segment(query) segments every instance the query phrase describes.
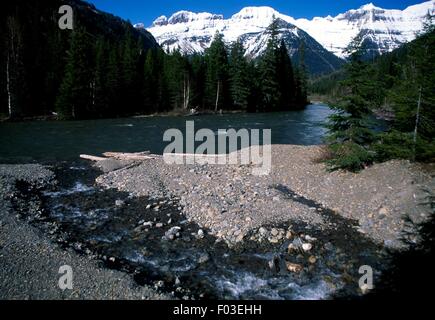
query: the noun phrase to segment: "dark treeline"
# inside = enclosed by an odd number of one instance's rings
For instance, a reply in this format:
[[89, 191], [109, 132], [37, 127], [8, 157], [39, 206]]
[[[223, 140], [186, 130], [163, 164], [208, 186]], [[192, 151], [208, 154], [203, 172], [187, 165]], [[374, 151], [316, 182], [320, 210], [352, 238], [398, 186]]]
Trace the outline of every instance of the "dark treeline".
[[[112, 15], [101, 12], [85, 2], [74, 0], [62, 1], [58, 0], [32, 1], [19, 0], [4, 3], [0, 15], [0, 113], [16, 118], [24, 116], [47, 115], [57, 110], [56, 106], [60, 100], [60, 90], [62, 86], [66, 89], [69, 81], [76, 85], [81, 81], [85, 81], [79, 85], [88, 89], [96, 87], [97, 75], [94, 69], [89, 69], [84, 72], [85, 68], [96, 65], [96, 52], [97, 44], [104, 42], [108, 45], [112, 44], [123, 45], [128, 37], [134, 43], [140, 42], [143, 49], [156, 48], [157, 44], [154, 39], [148, 32], [135, 30], [129, 23]], [[58, 21], [61, 16], [58, 12], [59, 8], [66, 3], [74, 8], [74, 21], [75, 31], [61, 30], [58, 26]], [[92, 104], [88, 103], [79, 108], [77, 116], [84, 116], [86, 111], [93, 111], [87, 117], [100, 114]], [[74, 96], [83, 95], [82, 100], [90, 93], [82, 88], [77, 87], [70, 94]], [[120, 62], [118, 56], [123, 56], [124, 52], [117, 52], [116, 63]], [[77, 66], [79, 71], [71, 75], [71, 70]], [[58, 111], [65, 112], [69, 106], [64, 106]]]
[[339, 96], [340, 89], [338, 85], [340, 81], [344, 80], [345, 76], [344, 68], [329, 74], [323, 75], [317, 77], [313, 77], [308, 84], [308, 90], [311, 95], [319, 96], [323, 96], [328, 98], [333, 99]]
[[[373, 162], [399, 158], [422, 161], [433, 161], [435, 157], [434, 127], [435, 129], [435, 29], [432, 16], [428, 16], [423, 32], [412, 42], [389, 54], [383, 55], [373, 62], [367, 62], [363, 58], [364, 49], [359, 38], [355, 39], [349, 48], [350, 56], [349, 62], [341, 73], [326, 77], [312, 84], [310, 89], [321, 94], [329, 94], [331, 105], [338, 111], [330, 118], [329, 152], [329, 163], [333, 169], [344, 168], [356, 171]], [[374, 129], [373, 119], [376, 115], [389, 118], [387, 130], [380, 132]]]
[[[59, 119], [79, 119], [127, 116], [137, 114], [147, 114], [177, 110], [196, 110], [264, 112], [292, 110], [304, 107], [307, 103], [306, 84], [306, 75], [303, 58], [293, 64], [283, 43], [278, 43], [274, 24], [270, 27], [271, 37], [263, 58], [256, 61], [250, 61], [245, 57], [243, 46], [238, 42], [228, 48], [221, 35], [217, 34], [211, 46], [204, 55], [184, 56], [178, 52], [165, 53], [147, 31], [134, 29], [129, 22], [99, 11], [85, 2], [74, 0], [67, 1], [50, 0], [42, 2], [17, 1], [1, 13], [2, 17], [0, 28], [1, 69], [0, 86], [1, 113], [11, 118], [56, 114]], [[70, 4], [74, 10], [74, 30], [61, 30], [58, 26], [58, 9], [63, 4]]]

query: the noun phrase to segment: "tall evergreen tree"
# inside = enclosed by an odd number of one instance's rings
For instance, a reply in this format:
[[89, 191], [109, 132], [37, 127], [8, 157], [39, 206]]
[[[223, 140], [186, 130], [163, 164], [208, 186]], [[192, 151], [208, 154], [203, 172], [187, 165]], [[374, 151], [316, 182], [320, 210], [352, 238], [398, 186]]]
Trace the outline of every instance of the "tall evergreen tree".
[[205, 92], [206, 72], [206, 68], [205, 61], [203, 56], [199, 54], [194, 54], [191, 58], [192, 81], [191, 100], [191, 105], [194, 109], [199, 108], [204, 109], [205, 105]]
[[92, 92], [91, 88], [92, 78], [92, 69], [90, 63], [92, 61], [90, 49], [91, 47], [89, 36], [83, 28], [77, 28], [72, 32], [70, 48], [68, 52], [67, 64], [65, 69], [65, 73], [56, 104], [60, 117], [64, 119], [79, 119], [87, 117], [92, 105]]
[[182, 98], [183, 98], [182, 103], [183, 109], [185, 110], [189, 109], [191, 101], [192, 81], [192, 70], [191, 65], [187, 57], [183, 56], [180, 60], [182, 72], [182, 89], [183, 93]]
[[167, 76], [165, 73], [165, 62], [166, 54], [161, 49], [147, 50], [144, 66], [144, 87], [143, 91], [145, 112], [149, 113], [152, 112], [162, 112], [170, 110], [170, 95]]
[[229, 68], [227, 51], [226, 46], [223, 40], [223, 36], [218, 32], [217, 32], [209, 49], [207, 49], [205, 57], [207, 66], [206, 85], [206, 100], [209, 107], [213, 106], [214, 110], [217, 111], [231, 105], [229, 90], [229, 79], [228, 70]]
[[15, 118], [21, 116], [25, 105], [25, 98], [27, 90], [25, 75], [24, 56], [24, 49], [23, 32], [22, 27], [18, 19], [14, 17], [8, 17], [6, 23], [6, 41], [5, 45], [6, 51], [6, 88], [7, 98], [8, 114], [10, 118]]
[[264, 111], [263, 105], [261, 81], [255, 81], [260, 78], [260, 71], [255, 61], [252, 60], [248, 62], [248, 76], [250, 80], [250, 93], [248, 99], [248, 107], [247, 112], [259, 112]]
[[268, 30], [270, 37], [265, 51], [259, 65], [260, 78], [261, 84], [262, 104], [261, 109], [264, 111], [279, 111], [280, 109], [279, 104], [281, 100], [281, 90], [278, 73], [278, 44], [277, 40], [278, 28], [277, 20], [275, 19]]
[[234, 108], [242, 110], [248, 110], [249, 97], [251, 88], [250, 89], [249, 67], [247, 60], [245, 57], [245, 51], [241, 42], [237, 41], [231, 48], [230, 59], [230, 69], [231, 89], [232, 99], [234, 103]]
[[136, 107], [139, 102], [138, 99], [139, 87], [137, 86], [139, 77], [138, 76], [138, 71], [139, 50], [137, 44], [133, 38], [132, 33], [130, 26], [126, 26], [123, 48], [122, 67], [122, 102], [125, 110], [130, 113], [134, 112]]
[[153, 112], [155, 107], [156, 100], [155, 96], [156, 92], [155, 91], [155, 87], [157, 79], [155, 78], [154, 63], [155, 57], [154, 59], [154, 54], [153, 50], [149, 50], [146, 54], [144, 65], [144, 85], [143, 89], [144, 105], [145, 110], [143, 111]]
[[341, 85], [345, 88], [346, 94], [333, 106], [336, 111], [330, 118], [330, 122], [329, 126], [330, 132], [328, 139], [329, 145], [332, 155], [332, 159], [328, 161], [332, 170], [342, 168], [357, 171], [361, 169], [373, 160], [373, 155], [368, 148], [373, 141], [374, 135], [371, 129], [370, 116], [372, 113], [372, 100], [373, 88], [377, 85], [373, 83], [374, 76], [372, 67], [367, 63], [362, 61], [363, 49], [361, 45], [361, 39], [355, 38], [347, 49], [350, 56], [350, 62], [346, 67], [347, 79], [343, 81]]
[[277, 72], [278, 80], [280, 87], [280, 97], [279, 106], [281, 110], [291, 110], [295, 108], [296, 100], [296, 92], [293, 68], [292, 63], [287, 48], [283, 39], [282, 38], [280, 45], [278, 49], [277, 58]]
[[108, 60], [106, 81], [108, 102], [108, 116], [113, 117], [118, 116], [122, 114], [121, 105], [121, 83], [120, 58], [119, 49], [116, 43], [110, 43], [108, 51]]
[[48, 37], [45, 57], [45, 61], [43, 64], [46, 74], [42, 78], [44, 79], [43, 86], [43, 99], [41, 103], [40, 112], [36, 102], [35, 108], [35, 114], [39, 114], [41, 112], [44, 114], [51, 114], [55, 108], [56, 100], [60, 85], [62, 82], [65, 65], [65, 59], [60, 59], [59, 57], [65, 57], [65, 46], [64, 42], [66, 42], [63, 35], [60, 30], [57, 29], [52, 31]]
[[305, 44], [302, 40], [299, 47], [299, 60], [297, 69], [295, 77], [295, 85], [296, 105], [300, 107], [305, 107], [308, 102], [308, 89], [307, 70], [305, 62]]
[[183, 56], [178, 49], [172, 53], [165, 56], [164, 72], [168, 85], [171, 103], [173, 109], [188, 109], [190, 104], [191, 88], [191, 72], [190, 65], [187, 58]]
[[109, 104], [109, 92], [107, 83], [108, 71], [108, 66], [109, 64], [107, 50], [107, 45], [104, 39], [100, 38], [96, 43], [95, 56], [95, 69], [93, 83], [93, 90], [92, 97], [93, 111], [95, 116], [102, 117], [106, 117], [110, 115], [108, 108]]

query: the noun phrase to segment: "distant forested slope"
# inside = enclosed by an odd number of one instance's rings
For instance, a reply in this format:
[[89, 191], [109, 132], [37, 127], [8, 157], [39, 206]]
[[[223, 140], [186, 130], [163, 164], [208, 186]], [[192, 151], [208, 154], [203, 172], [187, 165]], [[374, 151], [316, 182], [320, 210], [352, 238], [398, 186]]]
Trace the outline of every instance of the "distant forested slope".
[[[184, 56], [179, 52], [165, 53], [145, 29], [135, 29], [130, 22], [100, 11], [84, 1], [74, 0], [62, 1], [58, 0], [34, 1], [19, 0], [7, 3], [6, 10], [1, 11], [0, 38], [0, 113], [4, 118], [15, 119], [32, 116], [55, 115], [57, 119], [67, 120], [125, 116], [166, 112], [176, 110], [186, 114], [192, 109], [198, 110], [263, 112], [296, 110], [307, 106], [307, 64], [309, 56], [302, 55], [295, 61], [291, 60], [286, 44], [277, 37], [279, 26], [276, 20], [267, 31], [271, 34], [263, 57], [254, 61], [246, 58], [244, 46], [239, 43], [228, 46], [223, 40], [221, 34], [216, 34], [210, 47], [203, 55]], [[60, 5], [68, 4], [74, 9], [74, 30], [61, 30], [58, 25]]]
[[[118, 80], [122, 78], [120, 73], [122, 68], [121, 62], [128, 59], [125, 55], [136, 45], [144, 50], [158, 47], [154, 38], [147, 32], [143, 30], [137, 30], [128, 22], [112, 15], [97, 10], [93, 5], [77, 0], [62, 1], [58, 0], [33, 1], [19, 0], [3, 2], [0, 14], [0, 103], [0, 113], [9, 114], [8, 105], [12, 105], [12, 115], [17, 117], [49, 114], [55, 111], [56, 100], [65, 77], [69, 60], [74, 53], [70, 52], [73, 34], [81, 33], [85, 35], [83, 44], [86, 48], [76, 48], [85, 54], [84, 58], [89, 68], [94, 68], [97, 63], [96, 58], [96, 53], [98, 45], [104, 46], [105, 50], [111, 48], [115, 52], [119, 70]], [[58, 26], [58, 20], [62, 15], [58, 13], [60, 7], [65, 4], [70, 5], [74, 10], [74, 31], [68, 30], [61, 30]], [[90, 87], [90, 91], [80, 94], [95, 94]], [[92, 79], [91, 84], [95, 85], [96, 79]]]

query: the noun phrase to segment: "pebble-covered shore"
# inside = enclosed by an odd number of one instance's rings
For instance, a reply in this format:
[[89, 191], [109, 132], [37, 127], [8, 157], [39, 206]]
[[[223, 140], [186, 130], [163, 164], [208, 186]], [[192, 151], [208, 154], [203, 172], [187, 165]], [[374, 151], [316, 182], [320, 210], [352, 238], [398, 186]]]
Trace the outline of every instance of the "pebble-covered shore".
[[[71, 249], [65, 250], [49, 240], [46, 234], [22, 220], [14, 210], [11, 204], [11, 200], [16, 194], [16, 181], [22, 181], [30, 184], [37, 188], [44, 188], [55, 182], [53, 172], [40, 165], [30, 164], [32, 165], [0, 165], [0, 299], [47, 299], [51, 300], [66, 299], [166, 299], [171, 298], [158, 292], [147, 286], [139, 286], [125, 273], [104, 268], [92, 257], [79, 255]], [[72, 266], [74, 290], [60, 290], [58, 283], [60, 277], [59, 268], [64, 265]], [[37, 210], [38, 204], [28, 200], [26, 206], [29, 211]]]
[[[94, 164], [103, 173], [95, 180], [101, 188], [114, 188], [134, 196], [151, 199], [144, 209], [157, 214], [165, 208], [177, 204], [174, 208], [199, 228], [194, 237], [201, 239], [210, 235], [226, 242], [231, 247], [249, 243], [251, 247], [256, 243], [279, 247], [285, 244], [286, 255], [295, 259], [273, 259], [264, 267], [273, 271], [285, 262], [284, 269], [291, 273], [300, 273], [304, 265], [315, 266], [317, 259], [326, 260], [325, 252], [347, 250], [346, 238], [353, 241], [372, 242], [378, 246], [399, 247], [402, 243], [400, 239], [407, 217], [419, 223], [429, 216], [430, 208], [423, 204], [429, 190], [434, 190], [433, 169], [404, 161], [393, 161], [372, 166], [357, 174], [339, 171], [330, 173], [318, 160], [322, 153], [322, 146], [313, 147], [274, 145], [272, 149], [272, 171], [270, 175], [262, 176], [253, 175], [251, 165], [168, 165], [159, 157], [141, 162], [108, 159]], [[53, 168], [32, 164], [28, 165], [0, 165], [0, 299], [166, 299], [172, 297], [147, 285], [139, 286], [126, 273], [102, 267], [94, 255], [81, 255], [70, 248], [62, 248], [48, 238], [47, 234], [24, 221], [12, 204], [17, 195], [17, 180], [42, 190], [57, 183]], [[180, 230], [180, 226], [170, 218], [153, 222], [142, 221], [133, 231], [143, 237], [144, 229], [163, 230], [164, 239], [171, 241], [186, 237]], [[61, 291], [57, 285], [59, 267], [66, 264], [72, 266], [78, 276], [74, 278], [75, 290]], [[21, 210], [37, 213], [39, 209], [37, 201], [20, 199]], [[339, 264], [344, 276], [354, 269], [354, 265], [345, 259]], [[115, 207], [123, 208], [132, 198], [114, 201]], [[209, 254], [197, 258], [200, 265], [210, 260]], [[292, 225], [305, 226], [303, 231], [296, 232]], [[351, 244], [352, 250], [357, 250], [361, 244]], [[331, 248], [331, 241], [340, 248]]]
[[[97, 182], [106, 187], [112, 187], [140, 196], [168, 197], [169, 195], [179, 197], [185, 214], [200, 225], [211, 230], [213, 234], [234, 243], [242, 241], [249, 232], [264, 225], [294, 220], [327, 228], [320, 208], [289, 199], [278, 186], [284, 187], [293, 192], [295, 197], [303, 197], [346, 218], [357, 220], [359, 224], [358, 231], [366, 235], [381, 244], [389, 246], [400, 246], [400, 236], [405, 227], [404, 219], [407, 215], [415, 222], [420, 222], [429, 216], [430, 208], [423, 205], [428, 190], [434, 190], [433, 175], [416, 164], [405, 161], [392, 161], [372, 166], [357, 174], [342, 171], [328, 172], [323, 164], [317, 161], [322, 154], [322, 146], [272, 145], [272, 171], [270, 175], [258, 176], [252, 174], [252, 167], [241, 165], [166, 165], [162, 159], [149, 160], [137, 165], [106, 173], [98, 178]], [[104, 163], [98, 165], [105, 167]]]

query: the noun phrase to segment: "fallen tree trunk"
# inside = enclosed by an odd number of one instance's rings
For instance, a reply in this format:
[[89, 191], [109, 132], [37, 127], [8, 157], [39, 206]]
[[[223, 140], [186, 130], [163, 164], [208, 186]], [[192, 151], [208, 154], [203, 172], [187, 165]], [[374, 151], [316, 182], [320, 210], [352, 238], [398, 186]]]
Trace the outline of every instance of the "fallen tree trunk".
[[94, 161], [96, 162], [99, 161], [107, 160], [107, 158], [94, 156], [90, 155], [83, 154], [79, 156], [81, 157], [80, 158], [87, 160]]
[[112, 158], [119, 160], [143, 160], [154, 159], [157, 157], [154, 155], [149, 155], [151, 154], [147, 151], [148, 152], [130, 153], [110, 152], [104, 152], [103, 154], [105, 157]]
[[80, 155], [80, 158], [93, 161], [101, 161], [110, 159], [123, 160], [131, 160], [140, 161], [159, 158], [162, 156], [158, 155], [150, 154], [149, 150], [144, 152], [131, 153], [113, 152], [104, 152], [103, 155], [104, 157], [95, 156], [89, 155], [84, 154]]

